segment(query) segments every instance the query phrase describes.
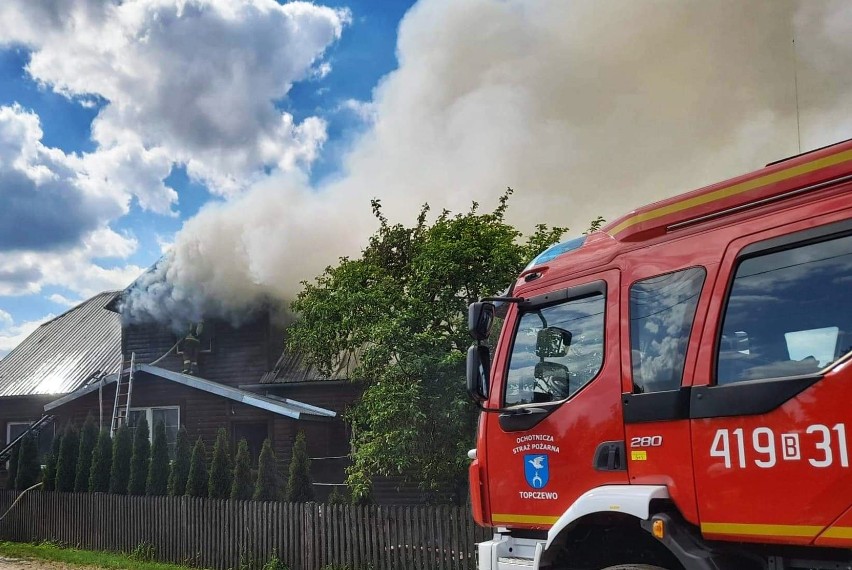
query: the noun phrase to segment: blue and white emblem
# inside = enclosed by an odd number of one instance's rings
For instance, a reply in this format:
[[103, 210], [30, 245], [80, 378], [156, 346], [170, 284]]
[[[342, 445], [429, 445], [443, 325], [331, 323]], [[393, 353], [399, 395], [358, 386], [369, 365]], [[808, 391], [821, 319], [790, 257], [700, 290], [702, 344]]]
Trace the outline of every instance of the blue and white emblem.
[[526, 481], [533, 489], [541, 489], [547, 485], [549, 478], [549, 472], [548, 455], [542, 454], [529, 454], [524, 456], [524, 470]]

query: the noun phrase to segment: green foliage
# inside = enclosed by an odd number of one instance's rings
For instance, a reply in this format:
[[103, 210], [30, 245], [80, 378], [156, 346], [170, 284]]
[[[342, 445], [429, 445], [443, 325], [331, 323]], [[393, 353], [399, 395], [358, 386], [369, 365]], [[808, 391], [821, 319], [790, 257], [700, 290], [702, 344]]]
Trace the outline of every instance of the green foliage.
[[97, 442], [98, 434], [98, 430], [93, 417], [90, 413], [85, 422], [80, 435], [80, 442], [79, 446], [77, 468], [75, 476], [74, 492], [87, 492], [89, 489], [89, 480], [91, 473], [91, 465], [93, 458], [94, 449]]
[[603, 226], [605, 222], [605, 218], [599, 215], [595, 219], [590, 222], [590, 226], [583, 234], [587, 235], [599, 230]]
[[290, 502], [309, 502], [313, 501], [315, 497], [310, 473], [310, 460], [308, 456], [306, 445], [306, 439], [303, 432], [299, 430], [293, 447], [292, 456], [289, 468], [289, 475], [287, 489], [286, 500]]
[[207, 497], [208, 493], [208, 477], [206, 453], [206, 448], [201, 437], [199, 437], [195, 444], [192, 452], [189, 472], [186, 487], [186, 495], [193, 497]]
[[11, 452], [7, 474], [6, 488], [11, 490], [16, 488], [16, 482], [18, 465], [18, 461], [21, 445], [20, 443], [14, 447]]
[[143, 541], [136, 546], [128, 555], [129, 558], [136, 561], [150, 562], [154, 560], [156, 556], [156, 548], [152, 543]]
[[89, 481], [89, 491], [94, 492], [105, 492], [109, 491], [110, 477], [110, 472], [112, 461], [112, 447], [113, 443], [108, 429], [103, 429], [99, 431], [98, 438], [92, 456]]
[[168, 482], [168, 494], [171, 496], [183, 496], [186, 491], [186, 486], [190, 468], [190, 458], [192, 451], [188, 435], [185, 428], [181, 427], [178, 432], [177, 436], [175, 458], [172, 464]]
[[431, 225], [427, 222], [428, 206], [424, 206], [413, 227], [388, 223], [377, 200], [372, 203], [379, 227], [358, 259], [342, 258], [336, 267], [329, 267], [312, 283], [307, 283], [291, 307], [302, 317], [288, 330], [289, 349], [306, 355], [326, 376], [356, 364], [350, 375], [365, 384], [363, 397], [346, 415], [352, 427], [352, 463], [346, 480], [355, 500], [368, 494], [372, 475], [402, 475], [433, 491], [455, 489], [459, 501], [466, 495], [467, 455], [475, 430], [475, 410], [464, 390], [464, 359], [471, 340], [467, 330], [467, 309], [470, 302], [505, 291], [530, 259], [558, 240], [566, 229], [539, 225], [527, 239], [504, 219], [512, 189], [506, 190], [493, 213], [479, 213], [476, 202], [466, 214], [452, 215], [444, 210]]
[[35, 484], [38, 480], [40, 472], [40, 467], [38, 459], [38, 446], [36, 436], [29, 434], [24, 437], [19, 446], [18, 462], [16, 475], [15, 486], [18, 490], [24, 490]]
[[135, 427], [135, 432], [133, 442], [133, 447], [130, 466], [130, 476], [128, 486], [128, 494], [133, 495], [144, 495], [150, 459], [150, 433], [148, 423], [146, 418], [143, 414], [139, 422]]
[[349, 505], [351, 501], [345, 488], [346, 487], [335, 485], [332, 491], [329, 495], [327, 499], [327, 503], [331, 505]]
[[209, 480], [209, 498], [225, 499], [230, 497], [233, 480], [233, 468], [232, 461], [227, 433], [224, 428], [219, 428], [217, 432], [217, 437], [214, 445], [213, 456], [210, 469]]
[[55, 489], [60, 492], [72, 492], [74, 489], [77, 467], [79, 447], [79, 435], [77, 429], [73, 426], [69, 425], [66, 429], [61, 441], [59, 457], [57, 463], [57, 469]]
[[127, 494], [130, 475], [130, 465], [132, 450], [132, 445], [130, 428], [126, 425], [121, 425], [113, 437], [112, 460], [110, 478], [109, 492], [113, 494], [118, 494], [122, 495]]
[[51, 452], [47, 458], [42, 477], [43, 479], [43, 485], [42, 490], [49, 491], [54, 491], [56, 482], [57, 463], [60, 451], [61, 439], [61, 434], [55, 434], [53, 439]]
[[146, 482], [146, 494], [159, 496], [166, 495], [168, 491], [169, 467], [169, 463], [168, 446], [165, 425], [161, 420], [155, 424], [153, 442], [151, 448], [151, 457]]
[[230, 496], [231, 500], [246, 500], [251, 499], [253, 490], [251, 472], [251, 462], [248, 445], [245, 439], [241, 439], [238, 444], [237, 452], [235, 462], [233, 480]]
[[280, 480], [277, 467], [277, 463], [271, 443], [269, 439], [265, 439], [260, 453], [257, 479], [254, 490], [253, 499], [257, 500], [272, 501], [279, 500], [282, 495]]
[[285, 563], [279, 559], [277, 553], [274, 552], [268, 561], [262, 566], [262, 570], [289, 570]]

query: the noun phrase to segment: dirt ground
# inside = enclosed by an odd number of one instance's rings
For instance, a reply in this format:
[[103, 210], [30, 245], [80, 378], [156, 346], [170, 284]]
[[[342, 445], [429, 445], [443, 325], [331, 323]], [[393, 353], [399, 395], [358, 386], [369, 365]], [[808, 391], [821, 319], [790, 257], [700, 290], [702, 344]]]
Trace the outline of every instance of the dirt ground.
[[35, 570], [39, 569], [52, 570], [97, 570], [97, 567], [71, 565], [64, 563], [39, 560], [9, 558], [0, 556], [0, 570]]

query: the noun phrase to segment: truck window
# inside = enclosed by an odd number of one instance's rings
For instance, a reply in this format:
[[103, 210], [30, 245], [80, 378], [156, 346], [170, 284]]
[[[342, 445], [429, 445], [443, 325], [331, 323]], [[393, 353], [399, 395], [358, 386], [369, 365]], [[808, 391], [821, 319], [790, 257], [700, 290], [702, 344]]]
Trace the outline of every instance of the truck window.
[[638, 281], [631, 286], [629, 296], [631, 356], [633, 381], [633, 393], [645, 393], [679, 389], [681, 384], [687, 348], [698, 300], [706, 274], [704, 268], [696, 267]]
[[852, 281], [852, 236], [845, 236], [814, 243], [808, 243], [743, 259], [737, 268], [725, 311], [718, 351], [716, 380], [719, 385], [757, 379], [785, 377], [813, 373], [830, 364], [852, 349], [852, 297], [848, 294]]
[[[505, 396], [505, 405], [511, 405], [557, 401], [571, 397], [597, 375], [602, 366], [604, 349], [604, 319], [605, 297], [601, 292], [569, 300], [560, 304], [521, 313], [510, 359]], [[556, 346], [551, 342], [546, 350], [542, 348], [542, 336], [550, 331], [558, 331]]]

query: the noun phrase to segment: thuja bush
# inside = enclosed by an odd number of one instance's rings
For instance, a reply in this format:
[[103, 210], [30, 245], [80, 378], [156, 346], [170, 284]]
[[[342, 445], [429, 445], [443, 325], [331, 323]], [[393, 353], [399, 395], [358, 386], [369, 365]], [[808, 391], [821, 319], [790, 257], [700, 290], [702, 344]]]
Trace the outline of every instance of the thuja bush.
[[261, 453], [259, 459], [258, 473], [253, 496], [253, 499], [270, 501], [275, 500], [279, 500], [282, 496], [280, 479], [277, 468], [277, 462], [269, 439], [266, 439], [263, 444]]
[[230, 497], [232, 485], [233, 469], [227, 433], [224, 428], [219, 428], [214, 446], [213, 455], [209, 477], [209, 498], [223, 499]]
[[133, 446], [130, 465], [130, 476], [128, 486], [128, 494], [133, 495], [144, 495], [149, 465], [150, 453], [150, 433], [147, 419], [143, 416], [135, 427], [135, 432], [133, 440]]
[[251, 499], [253, 490], [249, 449], [245, 439], [241, 439], [239, 442], [236, 455], [233, 480], [230, 497], [233, 500], [246, 500]]
[[46, 491], [54, 491], [56, 482], [57, 463], [60, 450], [61, 441], [62, 437], [61, 434], [56, 434], [53, 440], [51, 453], [47, 458], [43, 473], [43, 485], [42, 489]]
[[98, 436], [98, 430], [93, 417], [90, 413], [85, 422], [82, 430], [80, 436], [77, 467], [75, 477], [74, 492], [85, 492], [89, 490], [89, 481], [91, 473], [91, 465]]
[[170, 471], [168, 483], [168, 494], [171, 496], [183, 496], [186, 491], [187, 480], [189, 475], [190, 465], [190, 459], [192, 450], [188, 435], [185, 428], [181, 427], [178, 432], [176, 446], [175, 458]]
[[110, 471], [112, 463], [112, 441], [109, 430], [103, 429], [99, 432], [98, 437], [92, 457], [89, 482], [89, 491], [94, 492], [105, 492], [109, 491], [110, 477]]
[[294, 445], [289, 470], [286, 499], [290, 502], [308, 502], [313, 501], [315, 497], [310, 472], [310, 460], [307, 453], [306, 440], [304, 433], [301, 430], [297, 435]]
[[115, 494], [127, 494], [130, 475], [130, 464], [132, 449], [131, 433], [128, 426], [122, 425], [117, 431], [113, 439], [112, 458], [110, 477], [109, 492]]
[[74, 489], [77, 467], [79, 447], [79, 436], [76, 428], [69, 425], [66, 430], [61, 442], [59, 457], [57, 463], [56, 486], [56, 490], [62, 492], [72, 492]]
[[15, 487], [19, 490], [24, 490], [32, 486], [37, 482], [40, 472], [40, 467], [38, 459], [38, 452], [36, 436], [28, 433], [23, 439], [19, 446], [19, 452]]
[[193, 449], [192, 454], [188, 478], [186, 486], [186, 495], [193, 497], [206, 497], [208, 493], [208, 476], [206, 460], [206, 448], [201, 437], [199, 437]]
[[161, 420], [155, 424], [153, 442], [151, 448], [151, 455], [146, 484], [146, 495], [166, 495], [168, 490], [169, 464], [168, 446], [165, 425]]

